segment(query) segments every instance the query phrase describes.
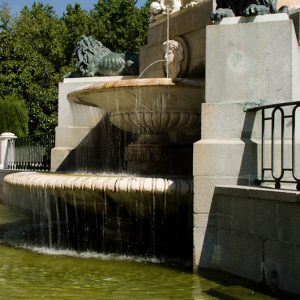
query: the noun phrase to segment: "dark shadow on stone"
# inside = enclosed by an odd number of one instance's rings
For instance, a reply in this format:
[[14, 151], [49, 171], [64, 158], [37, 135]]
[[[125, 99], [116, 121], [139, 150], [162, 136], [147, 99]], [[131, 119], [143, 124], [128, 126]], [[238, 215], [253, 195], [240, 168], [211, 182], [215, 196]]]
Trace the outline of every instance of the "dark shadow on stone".
[[[205, 293], [217, 299], [227, 300], [244, 299], [243, 295], [248, 298], [249, 297], [255, 299], [261, 299], [260, 295], [255, 294], [258, 293], [264, 295], [268, 298], [272, 296], [272, 299], [281, 299], [283, 300], [288, 299], [295, 300], [300, 298], [294, 295], [287, 293], [282, 293], [272, 290], [265, 286], [260, 284], [256, 284], [251, 281], [225, 272], [212, 270], [205, 270], [198, 273], [200, 276], [209, 280], [216, 282], [222, 286], [219, 288], [214, 288], [208, 289]], [[238, 288], [240, 287], [242, 288], [240, 294]], [[244, 288], [248, 289], [251, 291], [244, 290]]]
[[[119, 129], [112, 124], [106, 116], [99, 122], [81, 142], [78, 146], [71, 151], [67, 157], [58, 168], [57, 172], [95, 173], [133, 173], [137, 175], [163, 176], [174, 175], [179, 175], [192, 176], [192, 165], [193, 149], [191, 144], [171, 144], [168, 147], [169, 154], [165, 170], [161, 171], [161, 165], [166, 161], [136, 161], [133, 165], [139, 166], [135, 169], [128, 171], [128, 163], [126, 160], [126, 145], [134, 144], [137, 139], [137, 135]], [[155, 164], [158, 166], [156, 171]], [[144, 163], [144, 168], [141, 167]]]
[[[260, 237], [243, 231], [252, 215], [249, 210], [249, 206], [240, 201], [233, 196], [222, 194], [222, 187], [217, 187], [214, 191], [207, 227], [205, 231], [202, 254], [198, 274], [202, 277], [220, 284], [221, 288], [212, 288], [206, 291], [207, 294], [218, 299], [231, 300], [240, 299], [244, 299], [243, 295], [249, 297], [249, 293], [242, 288], [246, 288], [253, 292], [253, 299], [260, 299], [258, 293], [277, 299], [299, 299], [299, 296], [289, 293], [277, 290], [265, 285], [265, 279], [263, 275], [259, 278], [260, 269], [263, 258], [260, 254], [264, 251], [258, 247], [264, 244]], [[263, 227], [255, 219], [254, 222], [258, 226]], [[239, 224], [231, 225], [238, 220]]]
[[57, 169], [58, 172], [97, 172], [95, 173], [104, 172], [124, 172], [126, 169], [126, 163], [124, 159], [124, 146], [134, 141], [135, 137], [129, 133], [121, 130], [112, 125], [109, 121], [107, 117], [105, 117], [96, 125], [77, 147], [72, 150], [68, 156]]
[[291, 11], [290, 15], [289, 15], [291, 20], [293, 21], [294, 26], [296, 35], [298, 42], [299, 45], [300, 43], [300, 9], [296, 9], [296, 10]]
[[241, 140], [245, 143], [245, 147], [242, 160], [237, 183], [239, 185], [252, 185], [256, 182], [258, 169], [257, 171], [257, 144], [251, 140], [252, 133], [255, 121], [256, 112], [249, 111], [251, 112], [245, 112], [245, 117], [244, 124], [241, 136]]

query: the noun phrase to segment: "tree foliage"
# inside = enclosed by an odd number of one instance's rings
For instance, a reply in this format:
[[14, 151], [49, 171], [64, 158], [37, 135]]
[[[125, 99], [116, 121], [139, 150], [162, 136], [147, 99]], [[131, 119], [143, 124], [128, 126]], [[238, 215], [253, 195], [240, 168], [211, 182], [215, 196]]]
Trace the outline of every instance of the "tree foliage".
[[132, 51], [138, 51], [138, 48], [145, 43], [145, 33], [148, 23], [148, 17], [141, 8], [140, 10], [135, 6], [136, 2], [135, 0], [98, 0], [92, 13], [92, 19], [96, 21], [93, 34], [100, 41], [107, 47], [116, 52], [120, 52], [125, 50]]
[[54, 130], [57, 122], [57, 112], [58, 84], [66, 73], [76, 68], [72, 53], [79, 38], [83, 35], [92, 35], [113, 51], [138, 51], [139, 47], [144, 44], [148, 22], [148, 10], [144, 7], [138, 9], [135, 5], [135, 0], [98, 0], [91, 11], [84, 11], [79, 4], [68, 5], [62, 17], [58, 17], [51, 6], [38, 3], [34, 3], [31, 8], [25, 6], [17, 17], [12, 18], [7, 3], [0, 5], [0, 98], [4, 98], [10, 95], [14, 95], [11, 100], [18, 99], [25, 104], [29, 117], [29, 134], [35, 134], [48, 132]]
[[28, 132], [28, 115], [25, 103], [16, 96], [15, 95], [10, 95], [0, 99], [0, 133], [7, 132], [11, 132], [15, 134], [19, 137], [27, 136]]

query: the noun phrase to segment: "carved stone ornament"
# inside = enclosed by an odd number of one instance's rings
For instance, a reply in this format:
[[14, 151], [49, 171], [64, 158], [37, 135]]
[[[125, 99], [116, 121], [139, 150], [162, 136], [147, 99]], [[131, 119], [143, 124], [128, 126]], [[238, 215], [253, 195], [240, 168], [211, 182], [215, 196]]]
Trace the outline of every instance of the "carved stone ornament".
[[178, 37], [173, 40], [166, 41], [163, 43], [164, 53], [164, 61], [165, 73], [171, 78], [177, 78], [181, 76], [186, 72], [187, 66], [188, 49], [186, 44], [184, 40], [182, 38]]
[[180, 10], [182, 5], [180, 0], [159, 0], [151, 3], [150, 7], [150, 11], [151, 15], [150, 18], [150, 22], [154, 22], [159, 17], [167, 14], [167, 9], [169, 9], [169, 13], [171, 14]]

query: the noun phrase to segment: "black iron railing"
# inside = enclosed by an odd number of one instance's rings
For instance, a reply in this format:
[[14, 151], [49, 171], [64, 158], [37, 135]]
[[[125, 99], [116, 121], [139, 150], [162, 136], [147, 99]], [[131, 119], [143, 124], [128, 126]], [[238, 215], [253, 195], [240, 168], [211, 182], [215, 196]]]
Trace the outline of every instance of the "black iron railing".
[[44, 134], [42, 135], [38, 135], [10, 140], [9, 143], [9, 147], [8, 151], [12, 152], [10, 156], [11, 160], [8, 163], [8, 169], [17, 170], [23, 170], [46, 171], [50, 171], [50, 164], [51, 150], [54, 146], [54, 134]]
[[288, 102], [277, 104], [262, 106], [249, 109], [246, 111], [261, 111], [261, 133], [260, 166], [260, 174], [258, 180], [260, 182], [275, 182], [275, 188], [280, 188], [282, 182], [292, 183], [296, 183], [297, 190], [300, 190], [300, 163], [297, 158], [300, 158], [300, 101], [295, 102]]

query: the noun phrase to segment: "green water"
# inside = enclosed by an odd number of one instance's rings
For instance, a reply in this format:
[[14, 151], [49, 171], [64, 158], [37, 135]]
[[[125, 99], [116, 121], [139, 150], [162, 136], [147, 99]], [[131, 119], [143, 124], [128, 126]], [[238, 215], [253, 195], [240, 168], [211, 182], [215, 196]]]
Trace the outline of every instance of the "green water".
[[[244, 299], [278, 299], [280, 297], [267, 295], [253, 287], [246, 287], [240, 279], [223, 275], [212, 278], [210, 272], [202, 276], [196, 275], [173, 268], [169, 268], [161, 264], [145, 260], [139, 261], [123, 257], [117, 257], [92, 253], [79, 253], [68, 251], [53, 251], [41, 248], [27, 249], [9, 246], [3, 242], [0, 245], [0, 299], [8, 300], [13, 299], [146, 299], [223, 299], [227, 300]], [[11, 213], [4, 207], [0, 205], [0, 225], [2, 237], [5, 237], [3, 226], [18, 221], [23, 217]]]

